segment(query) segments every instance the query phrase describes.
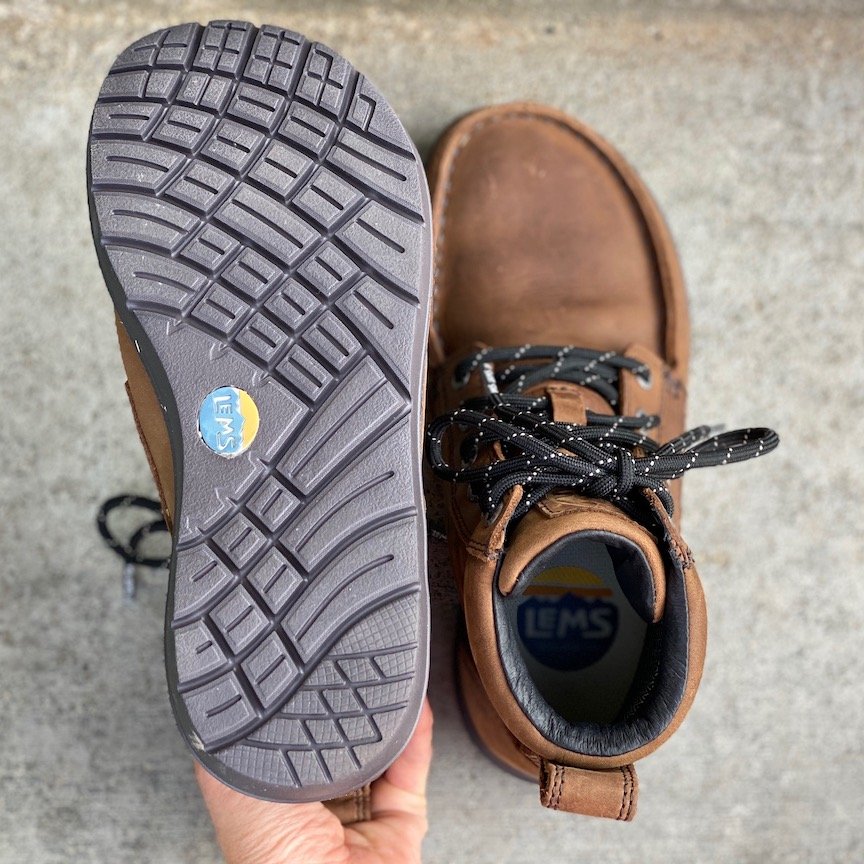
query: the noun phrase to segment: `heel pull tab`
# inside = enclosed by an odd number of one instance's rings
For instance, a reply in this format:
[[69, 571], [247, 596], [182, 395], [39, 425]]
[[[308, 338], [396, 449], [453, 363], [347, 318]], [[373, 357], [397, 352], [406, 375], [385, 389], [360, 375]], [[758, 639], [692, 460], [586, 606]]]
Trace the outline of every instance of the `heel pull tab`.
[[633, 764], [607, 770], [592, 770], [559, 765], [541, 758], [539, 767], [540, 799], [542, 805], [550, 809], [623, 821], [630, 821], [635, 817], [638, 792], [638, 781]]

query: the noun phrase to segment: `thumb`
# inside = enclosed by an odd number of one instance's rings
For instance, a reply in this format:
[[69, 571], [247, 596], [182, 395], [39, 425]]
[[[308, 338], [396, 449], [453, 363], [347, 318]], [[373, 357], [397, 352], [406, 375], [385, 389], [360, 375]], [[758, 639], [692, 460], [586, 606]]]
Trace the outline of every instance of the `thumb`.
[[379, 780], [372, 785], [371, 808], [373, 819], [388, 813], [404, 813], [421, 817], [425, 820], [426, 812], [426, 788], [432, 753], [433, 714], [426, 698], [414, 734], [403, 752]]
[[210, 774], [197, 761], [195, 767], [196, 777], [215, 829], [217, 840], [228, 864], [283, 864], [290, 861], [302, 861], [306, 864], [338, 864], [347, 860], [342, 826], [321, 803], [295, 804], [283, 804], [264, 801], [247, 796], [232, 789]]
[[371, 787], [371, 819], [348, 826], [345, 831], [346, 841], [352, 852], [353, 860], [361, 861], [372, 860], [406, 864], [420, 861], [422, 842], [427, 830], [426, 784], [432, 755], [432, 710], [426, 700], [414, 734], [403, 752], [384, 774]]

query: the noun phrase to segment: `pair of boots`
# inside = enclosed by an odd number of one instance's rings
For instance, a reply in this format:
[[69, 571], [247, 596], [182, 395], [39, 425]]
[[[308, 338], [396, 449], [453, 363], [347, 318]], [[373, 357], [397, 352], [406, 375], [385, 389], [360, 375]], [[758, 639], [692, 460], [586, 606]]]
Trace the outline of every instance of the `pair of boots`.
[[93, 116], [88, 157], [89, 196], [96, 251], [116, 309], [128, 394], [174, 539], [165, 642], [170, 696], [180, 729], [203, 766], [242, 792], [282, 802], [339, 799], [346, 819], [362, 817], [364, 788], [396, 758], [414, 729], [426, 687], [429, 639], [422, 450], [446, 489], [449, 546], [466, 622], [458, 656], [458, 681], [465, 713], [482, 747], [505, 768], [537, 781], [546, 807], [628, 821], [636, 811], [635, 761], [655, 750], [681, 724], [699, 685], [707, 637], [704, 598], [691, 553], [679, 534], [680, 477], [690, 468], [725, 464], [767, 454], [778, 442], [770, 429], [684, 431], [689, 339], [686, 297], [676, 253], [659, 210], [633, 169], [595, 132], [553, 109], [524, 103], [483, 109], [458, 121], [439, 140], [426, 176], [414, 145], [381, 93], [334, 51], [286, 29], [221, 21], [173, 27], [142, 38], [120, 54], [103, 85]]

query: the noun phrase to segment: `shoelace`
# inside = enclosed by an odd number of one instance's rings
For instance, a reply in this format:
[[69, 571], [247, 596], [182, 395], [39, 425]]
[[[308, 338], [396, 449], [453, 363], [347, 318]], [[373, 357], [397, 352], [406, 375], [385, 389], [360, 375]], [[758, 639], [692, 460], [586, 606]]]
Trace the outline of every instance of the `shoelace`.
[[[657, 415], [607, 415], [586, 411], [586, 426], [553, 421], [548, 398], [521, 395], [532, 385], [551, 380], [567, 381], [596, 391], [615, 409], [619, 401], [618, 379], [621, 369], [631, 370], [645, 386], [650, 386], [650, 370], [638, 361], [613, 352], [598, 352], [578, 347], [529, 346], [485, 349], [460, 361], [454, 372], [454, 387], [464, 386], [478, 367], [483, 373], [487, 396], [466, 400], [459, 409], [435, 419], [427, 428], [427, 452], [432, 468], [442, 479], [467, 485], [487, 519], [497, 512], [506, 494], [515, 486], [523, 487], [523, 495], [511, 518], [518, 519], [553, 489], [570, 489], [586, 496], [605, 499], [631, 513], [638, 509], [636, 495], [642, 488], [654, 491], [670, 516], [675, 508], [666, 484], [694, 468], [731, 464], [768, 454], [780, 443], [773, 429], [755, 428], [723, 432], [708, 426], [699, 426], [662, 445], [644, 433], [660, 424]], [[468, 432], [461, 445], [462, 466], [451, 465], [443, 453], [443, 441], [449, 430]], [[480, 466], [475, 463], [482, 446], [498, 442], [505, 457]], [[494, 365], [507, 363], [498, 371]]]
[[[145, 497], [128, 494], [113, 497], [103, 502], [98, 511], [96, 519], [98, 531], [108, 547], [124, 561], [123, 572], [123, 590], [125, 597], [134, 598], [137, 586], [136, 568], [140, 566], [157, 569], [167, 567], [171, 557], [148, 556], [140, 551], [143, 544], [154, 533], [168, 532], [168, 528], [161, 514], [161, 506], [159, 502]], [[112, 531], [108, 521], [114, 511], [125, 510], [130, 508], [138, 508], [158, 514], [156, 518], [152, 518], [136, 529], [125, 543]]]

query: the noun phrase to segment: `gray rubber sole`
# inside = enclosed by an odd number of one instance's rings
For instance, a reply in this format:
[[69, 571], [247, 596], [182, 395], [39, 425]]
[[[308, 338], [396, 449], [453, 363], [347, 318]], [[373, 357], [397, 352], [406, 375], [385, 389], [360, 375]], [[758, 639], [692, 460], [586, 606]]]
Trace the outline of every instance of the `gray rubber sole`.
[[[431, 253], [430, 205], [421, 161], [402, 125], [377, 89], [335, 52], [286, 29], [229, 21], [174, 26], [136, 41], [120, 55], [105, 80], [93, 113], [88, 152], [89, 197], [94, 238], [109, 291], [163, 404], [174, 457], [177, 502], [166, 623], [166, 666], [174, 714], [188, 743], [206, 768], [241, 792], [281, 802], [319, 800], [346, 794], [380, 775], [405, 746], [417, 721], [428, 676], [428, 606], [421, 470], [421, 431]], [[207, 395], [221, 386], [245, 390], [257, 407], [261, 426], [246, 451], [229, 459], [209, 447], [199, 431], [199, 413]]]

